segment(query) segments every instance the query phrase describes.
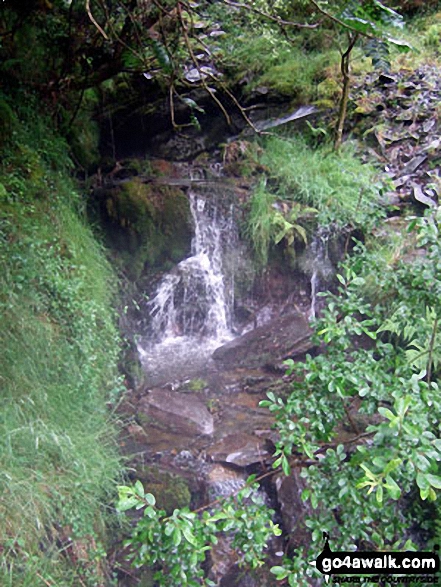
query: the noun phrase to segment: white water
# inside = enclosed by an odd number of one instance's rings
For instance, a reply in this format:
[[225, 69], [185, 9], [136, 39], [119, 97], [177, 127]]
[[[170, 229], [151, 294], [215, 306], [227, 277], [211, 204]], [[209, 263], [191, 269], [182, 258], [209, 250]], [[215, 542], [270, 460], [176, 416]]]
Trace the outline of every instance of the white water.
[[311, 244], [312, 260], [312, 271], [310, 283], [311, 287], [311, 303], [309, 317], [311, 320], [316, 318], [317, 312], [317, 294], [324, 289], [322, 288], [333, 274], [334, 270], [332, 263], [329, 258], [329, 245], [330, 231], [322, 228], [318, 230]]
[[213, 350], [233, 337], [231, 329], [233, 296], [233, 288], [232, 279], [227, 280], [224, 276], [223, 260], [226, 252], [233, 246], [235, 233], [231, 209], [228, 213], [221, 213], [217, 206], [192, 190], [189, 194], [190, 207], [194, 225], [194, 234], [191, 246], [191, 256], [182, 261], [162, 279], [154, 296], [148, 304], [148, 308], [151, 318], [150, 336], [138, 343], [138, 350], [146, 372], [154, 377], [168, 365], [170, 369], [179, 363], [179, 376], [183, 370], [192, 371], [200, 367], [202, 361], [206, 360]]

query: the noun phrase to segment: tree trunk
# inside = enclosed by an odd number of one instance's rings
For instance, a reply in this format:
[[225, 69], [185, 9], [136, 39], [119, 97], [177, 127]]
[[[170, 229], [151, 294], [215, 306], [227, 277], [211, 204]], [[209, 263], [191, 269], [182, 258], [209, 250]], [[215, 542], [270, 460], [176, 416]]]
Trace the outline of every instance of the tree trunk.
[[351, 53], [359, 37], [358, 32], [354, 34], [349, 34], [349, 42], [347, 50], [342, 54], [341, 61], [341, 71], [343, 79], [342, 94], [339, 107], [338, 121], [335, 134], [334, 145], [334, 150], [338, 151], [341, 145], [342, 141], [344, 125], [346, 117], [350, 86], [350, 61]]

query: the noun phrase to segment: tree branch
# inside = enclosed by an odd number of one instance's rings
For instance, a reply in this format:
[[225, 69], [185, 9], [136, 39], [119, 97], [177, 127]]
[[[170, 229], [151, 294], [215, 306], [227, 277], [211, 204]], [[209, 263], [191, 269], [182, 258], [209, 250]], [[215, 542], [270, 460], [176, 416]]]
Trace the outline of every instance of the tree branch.
[[299, 23], [285, 20], [273, 15], [271, 15], [256, 8], [252, 6], [232, 1], [233, 0], [223, 0], [224, 3], [228, 5], [233, 7], [245, 9], [249, 11], [253, 12], [280, 25], [293, 27], [298, 28], [303, 28], [314, 29], [318, 27], [320, 23], [311, 24], [303, 23]]
[[355, 28], [339, 19], [333, 15], [327, 12], [322, 8], [320, 6], [316, 0], [309, 0], [310, 3], [324, 16], [340, 26], [344, 28], [352, 31], [360, 35], [360, 34], [374, 41], [378, 37], [365, 32], [361, 32]]
[[92, 14], [90, 8], [90, 0], [86, 0], [86, 10], [91, 21], [97, 29], [102, 35], [106, 40], [110, 40], [108, 36], [95, 19]]

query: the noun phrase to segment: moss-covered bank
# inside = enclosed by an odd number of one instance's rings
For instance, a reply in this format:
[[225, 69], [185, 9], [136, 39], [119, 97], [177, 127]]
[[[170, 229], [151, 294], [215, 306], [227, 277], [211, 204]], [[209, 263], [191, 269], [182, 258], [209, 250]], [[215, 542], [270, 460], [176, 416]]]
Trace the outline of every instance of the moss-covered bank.
[[58, 587], [104, 585], [112, 584], [104, 563], [109, 507], [121, 469], [115, 441], [115, 426], [108, 406], [121, 385], [116, 369], [119, 341], [112, 304], [116, 280], [99, 244], [83, 218], [83, 200], [70, 180], [71, 165], [66, 144], [50, 131], [50, 121], [35, 116], [34, 104], [27, 104], [18, 111], [15, 105], [3, 101], [1, 111], [7, 115], [8, 133], [1, 144], [0, 185], [0, 262], [2, 268], [0, 290], [0, 395], [0, 585], [7, 587], [53, 585]]

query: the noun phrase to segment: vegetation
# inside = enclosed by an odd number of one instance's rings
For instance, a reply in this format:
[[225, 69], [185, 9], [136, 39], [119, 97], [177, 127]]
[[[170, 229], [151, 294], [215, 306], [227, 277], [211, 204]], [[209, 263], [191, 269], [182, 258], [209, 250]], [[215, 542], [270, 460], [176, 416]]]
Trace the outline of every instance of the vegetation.
[[[179, 130], [190, 124], [197, 128], [202, 107], [192, 98], [194, 88], [203, 89], [231, 122], [233, 107], [252, 126], [248, 111], [240, 103], [252, 104], [267, 92], [284, 99], [341, 105], [334, 129], [309, 127], [315, 146], [300, 137], [277, 135], [261, 138], [252, 155], [261, 172], [251, 202], [247, 229], [262, 267], [267, 263], [269, 247], [283, 242], [289, 250], [308, 241], [310, 228], [317, 224], [369, 231], [383, 213], [378, 201], [382, 189], [373, 166], [360, 163], [355, 146], [346, 143], [334, 154], [329, 137], [335, 131], [335, 146], [340, 147], [348, 99], [350, 58], [361, 40], [375, 63], [387, 64], [384, 40], [402, 46], [388, 36], [397, 14], [377, 0], [360, 3], [305, 0], [248, 3], [120, 0], [112, 1], [4, 0], [0, 17], [0, 156], [0, 258], [2, 265], [0, 335], [1, 386], [0, 443], [0, 584], [10, 587], [109, 585], [113, 582], [106, 564], [107, 529], [121, 521], [110, 508], [121, 472], [112, 407], [123, 386], [116, 370], [120, 343], [113, 309], [117, 280], [86, 220], [86, 200], [78, 193], [70, 176], [80, 169], [83, 176], [96, 171], [100, 162], [97, 111], [112, 112], [105, 100], [116, 97], [130, 107], [131, 74], [141, 75], [153, 97], [167, 95], [172, 126]], [[316, 326], [316, 339], [327, 351], [300, 364], [287, 364], [293, 377], [292, 392], [280, 398], [270, 391], [263, 404], [274, 414], [279, 436], [273, 466], [289, 474], [294, 466], [302, 468], [310, 543], [271, 570], [281, 582], [306, 587], [314, 571], [309, 564], [319, 553], [323, 528], [331, 534], [333, 548], [387, 550], [430, 546], [440, 532], [440, 509], [435, 499], [441, 486], [441, 461], [439, 381], [441, 363], [439, 328], [441, 281], [440, 214], [432, 213], [408, 225], [422, 255], [385, 254], [359, 243], [340, 271], [338, 291], [327, 295], [327, 306]], [[209, 585], [206, 559], [221, 535], [231, 542], [240, 563], [250, 570], [264, 565], [267, 544], [278, 531], [252, 480], [236, 496], [194, 512], [185, 506], [169, 512], [156, 507], [155, 498], [138, 482], [132, 487], [119, 485], [119, 510], [145, 509], [128, 540], [137, 566], [152, 566], [158, 585]], [[142, 249], [131, 270], [138, 278], [146, 259], [152, 264], [161, 257], [166, 242], [158, 238], [156, 250], [150, 245], [160, 220], [148, 187], [136, 181], [126, 183], [107, 211], [116, 224], [129, 221]], [[440, 18], [415, 26], [417, 45], [439, 58]], [[406, 0], [401, 7], [411, 11], [420, 8], [420, 0]], [[200, 392], [205, 382], [194, 379], [188, 389]], [[176, 198], [170, 193], [170, 214], [177, 213]], [[191, 495], [184, 489], [179, 497], [188, 504]], [[182, 247], [179, 239], [172, 257], [178, 258]], [[177, 103], [186, 115], [177, 117]]]
[[140, 509], [144, 508], [143, 517], [137, 524], [127, 544], [134, 547], [133, 554], [135, 567], [147, 564], [156, 570], [154, 577], [158, 584], [165, 587], [170, 586], [170, 580], [184, 587], [213, 586], [217, 585], [205, 576], [204, 565], [207, 559], [206, 555], [219, 543], [219, 534], [230, 538], [231, 546], [239, 557], [239, 566], [254, 570], [264, 564], [264, 551], [271, 536], [280, 535], [280, 529], [272, 521], [274, 512], [265, 506], [263, 498], [258, 492], [259, 484], [253, 484], [254, 478], [249, 478], [247, 486], [234, 496], [217, 503], [210, 504], [203, 508], [203, 512], [192, 512], [187, 508], [175, 509], [171, 515], [166, 516], [166, 511], [155, 508], [156, 500], [152, 494], [146, 493], [141, 482], [137, 481], [133, 487], [120, 486], [118, 508], [120, 512], [133, 508]]
[[[417, 492], [423, 502], [436, 500], [441, 485], [439, 423], [441, 406], [438, 400], [439, 360], [438, 328], [440, 275], [439, 215], [428, 214], [425, 218], [411, 221], [408, 231], [417, 230], [418, 246], [425, 250], [425, 256], [410, 262], [401, 258], [389, 264], [360, 244], [354, 255], [343, 265], [338, 294], [327, 294], [328, 306], [316, 326], [317, 337], [327, 345], [327, 351], [316, 358], [308, 357], [304, 365], [291, 362], [289, 368], [298, 375], [291, 394], [285, 398], [277, 398], [271, 392], [264, 403], [275, 415], [280, 436], [274, 465], [289, 471], [292, 464], [308, 463], [301, 472], [306, 484], [302, 497], [312, 505], [305, 525], [312, 531], [312, 543], [308, 552], [298, 553], [278, 576], [289, 576], [289, 585], [307, 585], [312, 572], [304, 563], [320, 551], [323, 527], [331, 534], [335, 550], [356, 549], [363, 545], [365, 550], [411, 549], [422, 545], [412, 543], [412, 529], [416, 522], [433, 540], [437, 533], [437, 517], [428, 503], [416, 520], [414, 502]], [[340, 426], [346, 421], [348, 434]], [[292, 457], [294, 446], [297, 456]]]
[[380, 203], [382, 188], [376, 169], [371, 164], [362, 164], [353, 144], [346, 143], [337, 155], [327, 142], [311, 147], [303, 136], [272, 136], [263, 140], [259, 149], [248, 155], [259, 163], [261, 169], [260, 180], [253, 193], [247, 221], [247, 232], [253, 244], [259, 264], [266, 266], [270, 246], [283, 241], [288, 251], [292, 251], [294, 241], [306, 244], [309, 238], [307, 233], [315, 230], [317, 226], [333, 226], [335, 230], [360, 228], [367, 233], [385, 213]]
[[3, 269], [0, 289], [1, 321], [1, 392], [2, 406], [0, 424], [0, 511], [3, 522], [0, 529], [0, 584], [11, 587], [42, 584], [60, 587], [102, 584], [106, 576], [105, 556], [107, 509], [120, 469], [112, 420], [106, 406], [120, 393], [121, 384], [116, 368], [119, 349], [113, 306], [116, 279], [99, 245], [85, 223], [82, 201], [69, 177], [72, 167], [65, 142], [51, 133], [49, 121], [42, 116], [33, 122], [32, 108], [24, 107], [19, 111], [21, 124], [6, 101], [2, 102], [14, 129], [14, 138], [3, 151], [0, 172], [1, 227], [0, 256]]

